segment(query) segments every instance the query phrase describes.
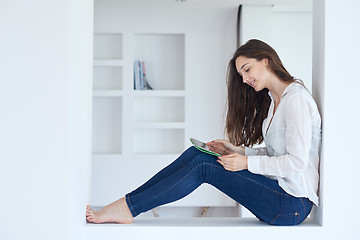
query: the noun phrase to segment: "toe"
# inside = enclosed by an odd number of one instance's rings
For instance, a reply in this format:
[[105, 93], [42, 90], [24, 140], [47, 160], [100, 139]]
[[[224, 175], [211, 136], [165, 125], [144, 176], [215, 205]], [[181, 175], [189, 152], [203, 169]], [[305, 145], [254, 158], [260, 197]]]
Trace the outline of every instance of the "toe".
[[87, 216], [92, 215], [94, 214], [94, 210], [90, 208], [90, 205], [86, 210], [86, 214]]
[[87, 210], [87, 212], [92, 213], [96, 212], [89, 206], [91, 205], [88, 205]]

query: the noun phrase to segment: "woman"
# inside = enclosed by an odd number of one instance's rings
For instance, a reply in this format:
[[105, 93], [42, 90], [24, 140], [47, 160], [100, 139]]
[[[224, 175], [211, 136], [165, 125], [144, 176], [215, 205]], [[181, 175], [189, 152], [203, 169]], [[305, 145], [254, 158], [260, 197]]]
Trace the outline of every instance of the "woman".
[[[321, 119], [316, 105], [311, 95], [300, 81], [293, 78], [284, 67], [276, 52], [267, 44], [258, 40], [250, 40], [236, 51], [228, 66], [227, 84], [228, 88], [228, 106], [226, 128], [229, 140], [217, 140], [207, 143], [210, 149], [222, 155], [218, 158], [200, 151], [192, 147], [188, 149], [176, 160], [158, 173], [142, 186], [118, 200], [96, 212], [87, 205], [87, 220], [96, 223], [108, 222], [131, 223], [134, 217], [157, 206], [175, 201], [189, 194], [203, 183], [208, 183], [217, 188], [248, 209], [260, 220], [273, 225], [296, 225], [305, 220], [312, 208], [313, 204], [318, 205], [318, 198], [317, 193], [319, 177], [318, 170]], [[264, 141], [266, 147], [256, 148], [249, 147]]]

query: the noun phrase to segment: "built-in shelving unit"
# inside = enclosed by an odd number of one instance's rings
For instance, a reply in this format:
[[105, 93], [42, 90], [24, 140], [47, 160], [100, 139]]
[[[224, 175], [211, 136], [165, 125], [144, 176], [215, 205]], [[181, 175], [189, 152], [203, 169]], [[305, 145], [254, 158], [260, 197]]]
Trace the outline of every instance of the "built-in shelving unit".
[[[118, 192], [125, 194], [137, 186], [161, 168], [175, 159], [185, 148], [186, 119], [185, 114], [186, 105], [185, 70], [185, 34], [110, 33], [94, 33], [93, 91], [93, 125], [92, 145], [93, 159], [93, 177], [98, 180], [93, 183], [93, 193], [100, 192], [106, 182], [113, 181], [114, 176], [111, 172], [108, 178], [106, 172], [109, 168], [117, 170], [119, 176], [116, 181], [120, 182], [127, 177], [135, 176], [130, 185], [118, 184]], [[145, 62], [147, 79], [153, 90], [134, 90], [134, 63], [137, 59]], [[95, 204], [104, 204], [110, 200], [111, 196], [104, 197], [94, 194], [92, 198]], [[135, 168], [140, 164], [142, 168]]]
[[122, 154], [122, 123], [123, 113], [122, 109], [123, 101], [122, 97], [123, 81], [123, 57], [122, 34], [94, 34], [94, 57], [93, 80], [93, 127], [92, 148], [93, 154]]
[[[138, 154], [179, 154], [184, 150], [185, 118], [185, 97], [184, 34], [133, 34], [111, 33], [95, 33], [94, 39], [93, 126], [93, 154], [125, 154], [129, 155]], [[146, 62], [147, 80], [154, 90], [134, 90], [134, 70], [133, 63], [136, 59]]]

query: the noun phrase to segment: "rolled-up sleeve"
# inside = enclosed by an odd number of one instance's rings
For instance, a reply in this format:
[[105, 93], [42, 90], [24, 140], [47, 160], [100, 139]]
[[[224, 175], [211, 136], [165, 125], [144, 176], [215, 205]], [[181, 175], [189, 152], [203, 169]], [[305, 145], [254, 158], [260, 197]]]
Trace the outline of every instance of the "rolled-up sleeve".
[[287, 177], [299, 174], [305, 171], [306, 168], [309, 161], [309, 154], [311, 146], [312, 135], [311, 114], [308, 103], [300, 94], [294, 94], [285, 103], [285, 122], [286, 154], [278, 156], [266, 156], [262, 154], [252, 154], [257, 153], [264, 152], [264, 150], [254, 150], [246, 149], [245, 152], [248, 156], [248, 170], [253, 173], [272, 176]]
[[245, 156], [254, 156], [258, 155], [262, 156], [266, 156], [268, 155], [266, 147], [262, 147], [254, 148], [245, 147]]

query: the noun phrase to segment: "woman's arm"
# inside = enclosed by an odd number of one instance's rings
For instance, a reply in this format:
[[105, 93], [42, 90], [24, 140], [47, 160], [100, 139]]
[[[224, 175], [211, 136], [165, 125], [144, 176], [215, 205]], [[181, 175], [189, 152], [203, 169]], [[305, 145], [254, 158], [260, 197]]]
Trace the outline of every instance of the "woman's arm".
[[245, 148], [241, 146], [236, 146], [231, 143], [227, 140], [223, 139], [219, 139], [211, 142], [208, 142], [207, 145], [211, 151], [218, 153], [222, 155], [226, 155], [234, 153], [239, 153], [237, 154], [245, 155]]
[[227, 140], [223, 139], [219, 139], [211, 142], [208, 142], [207, 145], [211, 151], [218, 153], [222, 155], [228, 155], [226, 154], [236, 153], [247, 156], [253, 156], [255, 155], [266, 156], [268, 155], [266, 147], [250, 148], [251, 147], [236, 146], [232, 144]]
[[263, 156], [267, 156], [268, 154], [266, 147], [261, 147], [255, 148], [245, 147], [245, 154], [243, 155], [249, 156], [253, 156], [258, 155]]

